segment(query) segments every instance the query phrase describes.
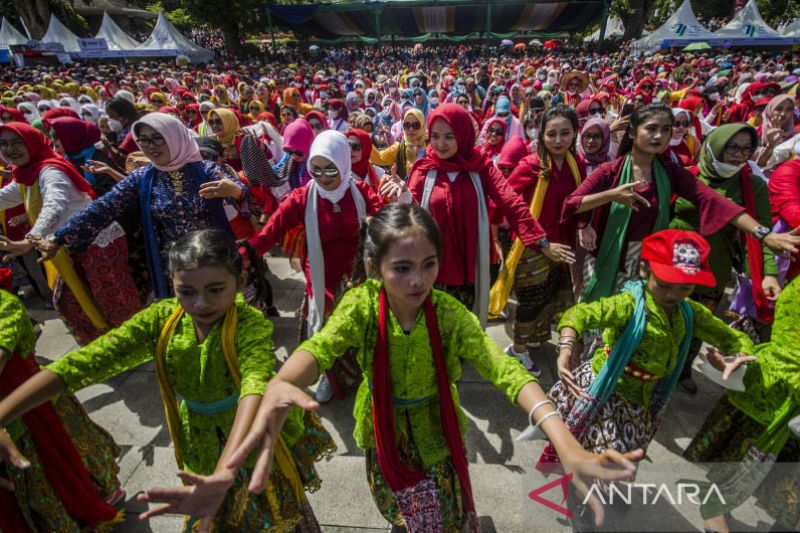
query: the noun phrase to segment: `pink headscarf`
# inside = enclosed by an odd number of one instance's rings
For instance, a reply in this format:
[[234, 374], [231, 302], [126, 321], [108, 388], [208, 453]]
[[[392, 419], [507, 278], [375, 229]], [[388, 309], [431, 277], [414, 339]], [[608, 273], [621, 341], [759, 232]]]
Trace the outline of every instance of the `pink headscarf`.
[[138, 143], [138, 132], [140, 125], [147, 125], [163, 136], [171, 155], [170, 164], [163, 166], [152, 163], [159, 170], [169, 172], [177, 170], [192, 162], [201, 161], [202, 157], [196, 143], [189, 130], [178, 118], [164, 113], [149, 113], [133, 124], [132, 131], [133, 138]]
[[789, 121], [785, 124], [773, 124], [771, 117], [776, 108], [788, 100], [792, 102], [793, 108], [796, 102], [792, 96], [785, 94], [779, 94], [772, 98], [767, 105], [763, 113], [762, 136], [762, 142], [767, 143], [767, 133], [770, 129], [777, 128], [781, 130], [782, 134], [782, 139], [786, 140], [795, 134], [793, 121]]
[[283, 133], [284, 141], [284, 149], [299, 151], [307, 156], [310, 152], [310, 148], [315, 136], [314, 131], [310, 126], [306, 120], [295, 120], [287, 125]]

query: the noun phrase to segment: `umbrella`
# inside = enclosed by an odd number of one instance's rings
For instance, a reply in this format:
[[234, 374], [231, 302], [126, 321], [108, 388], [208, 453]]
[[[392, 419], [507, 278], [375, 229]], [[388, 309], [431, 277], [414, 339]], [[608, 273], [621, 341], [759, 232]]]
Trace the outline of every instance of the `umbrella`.
[[540, 40], [536, 39], [532, 39], [534, 40], [529, 41], [528, 45], [534, 47], [541, 47], [544, 45], [543, 44]]
[[526, 44], [521, 42], [514, 45], [514, 49], [517, 50], [522, 50], [526, 48]]
[[505, 39], [500, 42], [500, 46], [504, 46], [504, 47], [513, 45], [513, 43], [512, 41], [508, 39]]
[[423, 47], [422, 43], [417, 43], [416, 45], [415, 43], [414, 50], [416, 51], [420, 51], [424, 48]]
[[319, 49], [321, 48], [317, 45], [310, 45], [309, 47], [309, 51], [313, 52], [321, 50]]
[[683, 51], [695, 51], [710, 50], [711, 46], [705, 42], [696, 42], [690, 44], [683, 48]]
[[549, 40], [545, 42], [543, 46], [546, 48], [553, 48], [557, 47], [560, 43], [556, 40]]

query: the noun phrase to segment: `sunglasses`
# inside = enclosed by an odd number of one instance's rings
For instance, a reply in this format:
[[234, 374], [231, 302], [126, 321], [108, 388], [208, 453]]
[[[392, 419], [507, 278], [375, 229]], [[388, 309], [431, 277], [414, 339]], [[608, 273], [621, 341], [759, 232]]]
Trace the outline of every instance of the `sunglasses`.
[[582, 139], [586, 141], [595, 141], [602, 142], [603, 138], [603, 134], [601, 133], [598, 133], [594, 134], [584, 134], [582, 135]]
[[746, 157], [750, 157], [754, 153], [755, 149], [751, 146], [726, 145], [725, 149], [725, 153], [731, 156], [735, 156], [741, 153], [742, 156]]
[[288, 149], [284, 149], [285, 153], [291, 156], [295, 156], [295, 155], [300, 157], [304, 156], [304, 152], [302, 151]]
[[418, 122], [404, 122], [403, 125], [403, 129], [410, 130], [416, 130], [414, 131], [420, 130], [421, 126], [422, 125]]
[[506, 118], [510, 115], [509, 114], [508, 112], [499, 112], [501, 113], [496, 113], [496, 116], [500, 118]]
[[210, 119], [208, 120], [208, 124], [212, 126], [223, 126], [223, 122], [222, 119], [216, 118], [218, 119]]
[[603, 109], [601, 108], [590, 108], [589, 111], [589, 115], [602, 115], [603, 113]]
[[504, 132], [502, 128], [488, 128], [486, 133], [498, 135], [503, 135]]
[[352, 151], [361, 151], [362, 149], [362, 147], [360, 143], [349, 143], [349, 145]]
[[339, 175], [339, 170], [335, 167], [326, 167], [325, 169], [321, 169], [317, 167], [313, 167], [308, 171], [313, 177], [318, 178], [324, 175], [327, 177], [335, 177]]
[[685, 121], [675, 121], [674, 126], [680, 128], [688, 128], [691, 123], [691, 122], [687, 120]]

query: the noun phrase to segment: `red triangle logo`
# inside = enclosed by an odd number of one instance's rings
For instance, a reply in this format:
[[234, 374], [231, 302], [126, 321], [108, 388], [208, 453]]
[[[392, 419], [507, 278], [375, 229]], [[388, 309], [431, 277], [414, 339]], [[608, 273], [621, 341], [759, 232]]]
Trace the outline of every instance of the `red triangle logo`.
[[555, 511], [564, 515], [568, 518], [572, 518], [573, 514], [570, 510], [541, 497], [540, 495], [558, 486], [561, 486], [562, 492], [562, 498], [560, 503], [563, 504], [567, 499], [569, 492], [569, 484], [573, 477], [572, 472], [563, 476], [536, 489], [529, 493], [529, 498]]

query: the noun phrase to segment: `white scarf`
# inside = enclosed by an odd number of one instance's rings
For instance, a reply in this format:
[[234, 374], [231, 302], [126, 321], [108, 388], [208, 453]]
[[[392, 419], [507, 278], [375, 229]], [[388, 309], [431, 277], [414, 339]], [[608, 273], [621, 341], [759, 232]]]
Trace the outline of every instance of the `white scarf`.
[[338, 203], [344, 196], [345, 192], [349, 189], [349, 184], [351, 180], [351, 150], [345, 134], [334, 130], [325, 130], [316, 136], [310, 148], [309, 156], [306, 163], [309, 174], [311, 170], [311, 160], [315, 157], [320, 156], [333, 163], [338, 170], [342, 181], [334, 191], [327, 191], [320, 187], [315, 188], [321, 197], [334, 203]]

